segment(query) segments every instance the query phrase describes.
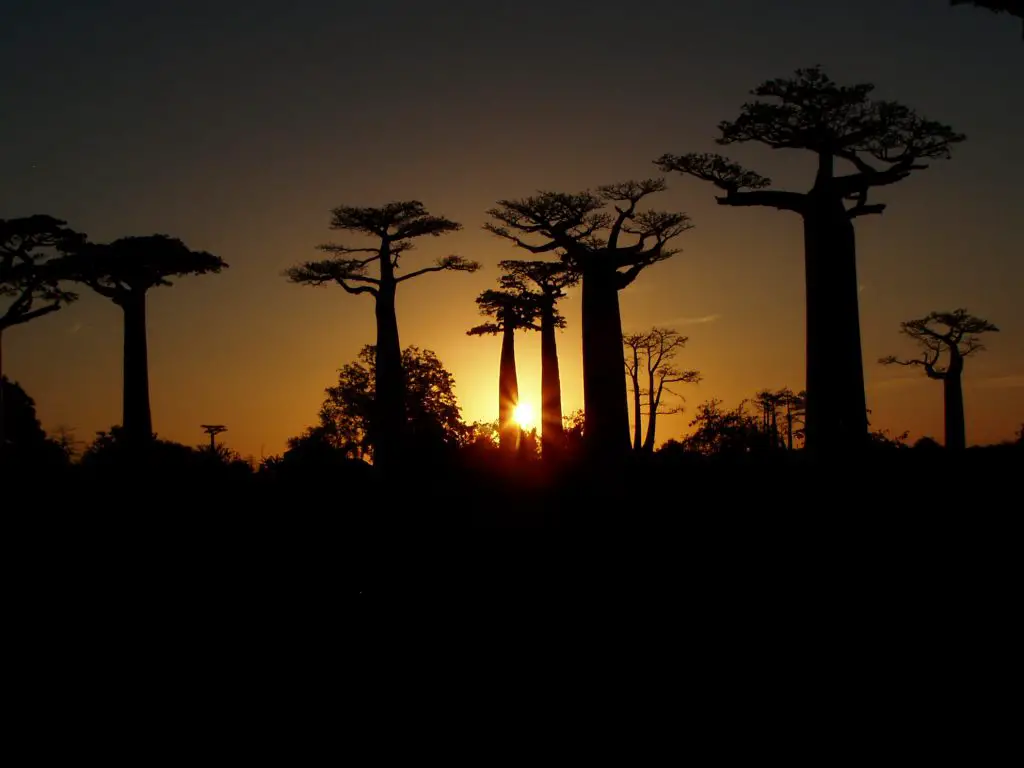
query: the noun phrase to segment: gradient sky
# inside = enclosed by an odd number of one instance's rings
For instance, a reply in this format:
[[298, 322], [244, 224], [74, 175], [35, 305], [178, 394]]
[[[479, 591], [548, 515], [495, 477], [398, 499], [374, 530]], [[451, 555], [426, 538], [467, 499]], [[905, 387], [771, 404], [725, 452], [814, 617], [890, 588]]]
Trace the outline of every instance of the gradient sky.
[[[877, 357], [913, 351], [898, 333], [899, 321], [962, 305], [1000, 325], [985, 354], [971, 361], [965, 378], [969, 442], [1008, 440], [1024, 418], [1024, 53], [1018, 20], [936, 0], [698, 0], [689, 2], [349, 3], [344, 2], [0, 0], [0, 218], [52, 213], [101, 243], [125, 235], [167, 233], [224, 258], [232, 267], [220, 275], [187, 279], [150, 293], [149, 336], [153, 426], [165, 438], [198, 445], [203, 422], [228, 424], [227, 444], [246, 455], [273, 454], [315, 419], [324, 388], [374, 335], [372, 299], [289, 284], [279, 273], [336, 236], [327, 228], [331, 207], [413, 199], [466, 225], [462, 232], [426, 244], [403, 261], [409, 269], [452, 251], [484, 263], [481, 273], [429, 275], [401, 286], [398, 310], [402, 344], [434, 349], [454, 375], [467, 421], [496, 419], [499, 340], [464, 335], [479, 320], [473, 298], [498, 278], [497, 261], [523, 255], [480, 229], [493, 202], [546, 188], [567, 191], [658, 174], [651, 161], [664, 152], [713, 151], [717, 121], [735, 117], [752, 86], [819, 62], [836, 81], [874, 81], [879, 91], [969, 134], [952, 159], [876, 195], [890, 211], [857, 221], [864, 356], [873, 426], [941, 437], [941, 386], [910, 370], [879, 367]], [[716, 207], [711, 185], [673, 176], [657, 207], [689, 212], [697, 228], [680, 239], [685, 253], [648, 271], [621, 296], [626, 331], [670, 325], [692, 338], [679, 364], [702, 370], [705, 382], [688, 390], [691, 407], [714, 395], [731, 405], [765, 387], [802, 387], [804, 344], [802, 233], [799, 218], [781, 211]], [[35, 398], [44, 427], [72, 426], [81, 440], [120, 421], [121, 331], [119, 309], [85, 290], [78, 304], [5, 334], [4, 370]], [[559, 337], [566, 411], [582, 407], [578, 291], [564, 303], [569, 326]], [[783, 185], [810, 186], [801, 157], [746, 145], [728, 152]], [[539, 338], [522, 335], [517, 347], [522, 399], [539, 401]], [[685, 414], [659, 423], [661, 440], [684, 433]]]

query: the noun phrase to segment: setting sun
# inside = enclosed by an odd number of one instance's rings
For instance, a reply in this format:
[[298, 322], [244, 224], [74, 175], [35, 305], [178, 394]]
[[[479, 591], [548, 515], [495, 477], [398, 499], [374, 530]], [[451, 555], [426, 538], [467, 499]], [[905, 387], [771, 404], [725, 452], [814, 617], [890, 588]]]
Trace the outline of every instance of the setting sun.
[[530, 403], [520, 402], [515, 408], [513, 417], [516, 423], [524, 430], [531, 430], [535, 425], [536, 421], [534, 408]]

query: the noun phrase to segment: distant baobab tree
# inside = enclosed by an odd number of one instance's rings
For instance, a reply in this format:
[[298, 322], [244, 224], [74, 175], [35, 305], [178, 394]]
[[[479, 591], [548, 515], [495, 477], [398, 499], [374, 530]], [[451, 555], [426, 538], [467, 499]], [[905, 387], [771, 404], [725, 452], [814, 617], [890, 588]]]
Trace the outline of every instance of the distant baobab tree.
[[540, 330], [536, 323], [539, 312], [538, 296], [528, 291], [508, 290], [486, 290], [476, 300], [482, 314], [494, 320], [468, 330], [467, 335], [502, 335], [499, 377], [499, 443], [502, 450], [509, 451], [514, 450], [518, 444], [519, 428], [515, 421], [514, 412], [519, 400], [517, 372], [515, 354], [515, 331], [525, 329]]
[[784, 388], [777, 393], [780, 405], [784, 412], [784, 416], [786, 424], [786, 444], [789, 451], [794, 451], [795, 436], [802, 435], [802, 429], [793, 429], [796, 423], [804, 424], [806, 393], [802, 391], [796, 394], [788, 388]]
[[622, 371], [622, 327], [618, 294], [638, 277], [643, 270], [678, 253], [667, 244], [692, 227], [687, 214], [637, 209], [644, 198], [667, 189], [663, 178], [606, 185], [576, 194], [543, 191], [529, 198], [499, 201], [487, 214], [495, 221], [486, 225], [488, 230], [532, 254], [553, 253], [582, 277], [582, 321], [585, 416], [585, 442], [591, 454], [608, 457], [625, 454], [629, 448], [629, 422], [625, 378]]
[[[1024, 21], [1024, 0], [951, 0], [950, 6], [967, 5], [972, 5], [980, 8], [984, 8], [996, 13], [1008, 13], [1015, 16]], [[1024, 39], [1024, 26], [1022, 26], [1022, 39]]]
[[[702, 379], [698, 370], [681, 371], [672, 365], [673, 360], [689, 339], [672, 329], [654, 328], [647, 333], [623, 335], [623, 343], [626, 348], [625, 366], [632, 385], [634, 412], [633, 448], [635, 452], [654, 453], [658, 415], [668, 415], [682, 412], [682, 405], [666, 406], [663, 401], [665, 393], [683, 397], [668, 386], [680, 383], [697, 384]], [[646, 436], [641, 442], [643, 414], [648, 416]], [[645, 394], [647, 399], [645, 412], [641, 401]]]
[[[934, 312], [923, 318], [901, 323], [901, 331], [914, 340], [922, 351], [921, 358], [903, 359], [892, 356], [879, 360], [885, 365], [921, 366], [929, 378], [942, 381], [944, 386], [945, 445], [948, 449], [963, 450], [966, 446], [965, 423], [962, 384], [964, 358], [986, 349], [977, 337], [981, 334], [1000, 331], [997, 327], [986, 320], [972, 316], [963, 308], [950, 312]], [[947, 359], [942, 363], [943, 355]]]
[[211, 454], [216, 453], [216, 436], [224, 432], [228, 431], [226, 426], [222, 425], [201, 425], [201, 429], [210, 436], [210, 450]]
[[536, 300], [539, 306], [541, 342], [541, 442], [543, 455], [548, 458], [565, 447], [559, 365], [557, 347], [556, 330], [565, 327], [565, 321], [557, 309], [557, 302], [563, 298], [567, 289], [579, 283], [580, 275], [561, 262], [505, 260], [499, 263], [499, 267], [506, 273], [502, 278], [502, 285], [511, 290], [521, 293], [529, 289], [527, 283], [535, 286], [539, 292]]
[[[868, 201], [872, 189], [895, 184], [928, 167], [924, 160], [949, 158], [953, 146], [966, 138], [946, 125], [924, 118], [898, 102], [870, 99], [875, 86], [865, 83], [841, 87], [816, 67], [797, 70], [794, 78], [768, 80], [751, 93], [761, 99], [744, 105], [738, 119], [719, 123], [721, 146], [754, 141], [775, 149], [797, 149], [813, 153], [817, 162], [816, 178], [809, 192], [770, 190], [771, 180], [716, 154], [664, 155], [655, 162], [663, 171], [676, 171], [710, 182], [726, 192], [716, 202], [730, 206], [765, 206], [801, 215], [804, 227], [806, 287], [807, 449], [825, 451], [867, 445], [868, 429], [860, 333], [854, 219], [884, 212], [886, 205]], [[852, 166], [852, 173], [840, 173], [838, 161]]]
[[[422, 203], [416, 200], [390, 203], [380, 208], [343, 206], [333, 209], [330, 229], [371, 237], [373, 244], [367, 247], [327, 244], [319, 246], [319, 250], [334, 257], [320, 261], [310, 261], [289, 269], [285, 274], [293, 283], [317, 286], [335, 282], [351, 295], [367, 294], [374, 297], [377, 329], [375, 400], [376, 416], [373, 420], [375, 434], [372, 438], [375, 464], [384, 468], [395, 463], [405, 432], [405, 387], [402, 366], [402, 355], [396, 313], [396, 292], [399, 284], [428, 273], [444, 271], [477, 271], [479, 264], [454, 255], [441, 258], [433, 265], [398, 276], [400, 256], [414, 248], [414, 240], [423, 237], [437, 237], [461, 230], [461, 225], [446, 218], [429, 214]], [[376, 277], [369, 274], [370, 268], [376, 263]]]
[[153, 288], [173, 285], [169, 278], [216, 273], [229, 266], [222, 259], [207, 252], [192, 250], [179, 239], [160, 234], [122, 238], [107, 244], [90, 244], [83, 246], [72, 258], [74, 278], [117, 305], [123, 311], [123, 404], [122, 426], [125, 440], [135, 444], [148, 444], [153, 438], [153, 432], [149, 392], [146, 304], [148, 291]]

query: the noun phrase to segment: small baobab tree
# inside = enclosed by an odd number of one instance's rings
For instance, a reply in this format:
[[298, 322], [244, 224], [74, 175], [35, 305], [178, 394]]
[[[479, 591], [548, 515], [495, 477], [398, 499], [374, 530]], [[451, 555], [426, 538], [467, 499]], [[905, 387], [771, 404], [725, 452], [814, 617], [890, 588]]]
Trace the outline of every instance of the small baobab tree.
[[998, 328], [988, 321], [971, 315], [963, 308], [950, 312], [934, 312], [925, 317], [901, 323], [901, 331], [916, 342], [921, 352], [919, 358], [903, 359], [892, 356], [879, 360], [884, 365], [921, 366], [930, 379], [942, 381], [944, 386], [945, 445], [948, 449], [963, 450], [966, 446], [965, 422], [962, 383], [965, 358], [986, 349], [978, 338], [983, 333], [998, 332]]
[[405, 432], [405, 386], [402, 367], [402, 354], [396, 312], [396, 292], [400, 284], [429, 273], [445, 271], [473, 272], [480, 268], [478, 264], [455, 255], [440, 258], [433, 265], [399, 275], [400, 257], [415, 247], [415, 240], [425, 237], [437, 237], [461, 230], [461, 225], [444, 217], [431, 215], [420, 201], [391, 202], [380, 208], [343, 206], [333, 209], [330, 229], [371, 238], [367, 246], [332, 244], [321, 245], [318, 249], [332, 257], [321, 261], [310, 261], [289, 269], [285, 274], [293, 283], [317, 286], [335, 282], [351, 295], [371, 295], [375, 301], [376, 325], [376, 363], [374, 436], [374, 463], [386, 468], [396, 460]]
[[515, 355], [515, 331], [524, 329], [539, 330], [536, 322], [539, 311], [537, 295], [527, 291], [497, 290], [486, 290], [477, 299], [481, 314], [492, 318], [492, 322], [479, 325], [467, 331], [467, 335], [502, 335], [499, 377], [499, 443], [502, 450], [514, 450], [518, 444], [519, 428], [514, 418], [515, 410], [519, 400], [518, 383]]
[[556, 330], [565, 327], [565, 321], [557, 309], [557, 302], [566, 296], [565, 291], [579, 283], [579, 275], [562, 262], [528, 261], [507, 260], [500, 262], [499, 267], [506, 273], [502, 278], [502, 287], [520, 294], [527, 292], [533, 285], [537, 291], [536, 301], [539, 307], [541, 342], [541, 436], [542, 450], [546, 457], [564, 448], [565, 440], [563, 421], [559, 365], [557, 347]]
[[[623, 343], [626, 348], [625, 365], [632, 386], [634, 413], [633, 447], [636, 452], [654, 453], [658, 416], [679, 413], [684, 409], [681, 404], [668, 405], [663, 398], [667, 393], [683, 400], [682, 395], [672, 389], [673, 385], [681, 383], [696, 384], [702, 379], [698, 370], [679, 370], [671, 363], [689, 339], [672, 329], [654, 328], [647, 333], [623, 335]], [[648, 418], [646, 436], [641, 443], [643, 414]], [[646, 394], [646, 412], [642, 401]]]
[[606, 457], [621, 455], [629, 450], [629, 422], [625, 378], [622, 373], [622, 327], [618, 293], [634, 282], [643, 270], [678, 253], [669, 243], [692, 227], [687, 214], [638, 209], [644, 199], [667, 188], [663, 178], [606, 185], [576, 194], [543, 191], [534, 196], [515, 200], [502, 200], [487, 213], [493, 220], [485, 228], [532, 254], [553, 253], [582, 278], [582, 310], [583, 368], [586, 429], [585, 440], [591, 455]]
[[913, 110], [896, 102], [870, 98], [875, 86], [865, 83], [846, 86], [835, 83], [818, 67], [797, 70], [794, 78], [769, 80], [751, 92], [758, 100], [745, 104], [737, 120], [720, 122], [718, 145], [758, 142], [773, 149], [805, 150], [813, 155], [818, 167], [813, 185], [806, 193], [769, 189], [772, 181], [718, 154], [664, 155], [655, 162], [664, 171], [677, 171], [712, 183], [726, 193], [716, 198], [719, 204], [739, 207], [762, 206], [799, 214], [803, 220], [805, 249], [807, 410], [806, 443], [808, 449], [825, 452], [867, 445], [868, 429], [860, 332], [854, 221], [861, 216], [881, 214], [887, 206], [869, 201], [871, 191], [903, 181], [913, 173], [927, 168], [927, 160], [949, 158], [953, 146], [966, 138], [946, 125], [918, 116]]
[[217, 273], [228, 266], [222, 259], [207, 252], [192, 250], [179, 239], [160, 234], [149, 236], [125, 237], [106, 244], [87, 244], [72, 257], [74, 279], [84, 284], [119, 307], [123, 314], [123, 408], [122, 423], [124, 439], [134, 445], [147, 444], [153, 439], [153, 433], [149, 391], [146, 304], [148, 291], [153, 288], [172, 285], [171, 277]]

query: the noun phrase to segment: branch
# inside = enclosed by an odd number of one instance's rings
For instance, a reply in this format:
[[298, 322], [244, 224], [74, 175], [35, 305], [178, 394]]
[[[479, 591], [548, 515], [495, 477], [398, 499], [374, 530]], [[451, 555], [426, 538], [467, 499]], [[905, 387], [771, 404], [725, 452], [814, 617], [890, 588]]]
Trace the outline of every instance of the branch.
[[452, 255], [438, 260], [438, 262], [433, 266], [414, 271], [396, 279], [396, 282], [402, 282], [428, 273], [444, 271], [457, 271], [474, 272], [480, 269], [479, 263], [473, 261], [469, 261], [459, 256]]
[[936, 353], [935, 359], [929, 359], [926, 353], [925, 359], [919, 359], [903, 360], [893, 356], [886, 357], [879, 360], [879, 363], [883, 365], [900, 365], [905, 367], [922, 366], [929, 378], [940, 380], [946, 378], [945, 372], [935, 369], [935, 364], [938, 360], [938, 353]]
[[741, 192], [731, 192], [724, 197], [716, 197], [717, 204], [740, 207], [751, 207], [758, 206], [769, 207], [801, 213], [804, 208], [806, 196], [802, 193], [768, 190], [761, 191]]

